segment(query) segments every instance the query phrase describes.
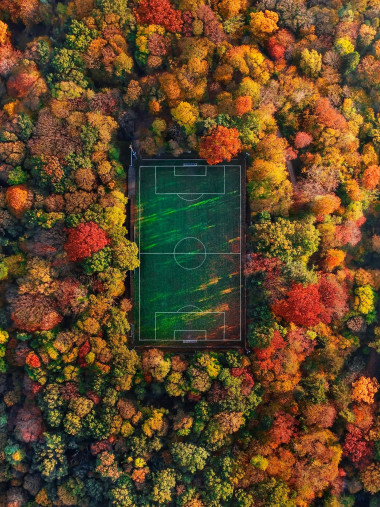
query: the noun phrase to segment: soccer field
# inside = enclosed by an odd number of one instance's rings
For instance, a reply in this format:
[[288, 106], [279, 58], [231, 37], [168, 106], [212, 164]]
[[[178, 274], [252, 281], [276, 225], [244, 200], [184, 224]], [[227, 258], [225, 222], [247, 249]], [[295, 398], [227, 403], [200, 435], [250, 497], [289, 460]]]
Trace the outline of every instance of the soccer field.
[[209, 167], [203, 160], [142, 160], [137, 172], [136, 217], [136, 240], [139, 247], [140, 266], [135, 272], [135, 310], [134, 341], [135, 345], [179, 346], [240, 344], [243, 338], [242, 299], [242, 256], [244, 247], [241, 228], [243, 221], [242, 190], [242, 166], [236, 162]]

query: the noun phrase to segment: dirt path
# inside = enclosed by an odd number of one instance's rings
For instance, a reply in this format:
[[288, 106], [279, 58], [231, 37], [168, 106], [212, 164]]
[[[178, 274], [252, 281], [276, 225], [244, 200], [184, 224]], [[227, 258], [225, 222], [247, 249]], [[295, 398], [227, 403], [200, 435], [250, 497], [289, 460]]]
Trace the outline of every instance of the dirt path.
[[291, 183], [292, 183], [294, 191], [297, 187], [297, 182], [293, 165], [292, 161], [287, 159], [286, 162], [287, 167], [289, 174]]
[[367, 365], [364, 372], [365, 375], [371, 377], [378, 377], [380, 368], [380, 355], [373, 349], [371, 349]]

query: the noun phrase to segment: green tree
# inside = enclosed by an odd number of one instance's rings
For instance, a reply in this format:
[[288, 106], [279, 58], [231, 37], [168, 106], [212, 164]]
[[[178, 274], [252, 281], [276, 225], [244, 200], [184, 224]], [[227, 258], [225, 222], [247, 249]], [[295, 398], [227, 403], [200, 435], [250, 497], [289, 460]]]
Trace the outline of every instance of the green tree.
[[97, 35], [97, 31], [89, 29], [83, 22], [73, 19], [69, 26], [65, 44], [69, 49], [76, 50], [82, 52], [86, 51], [90, 43]]
[[51, 384], [46, 385], [40, 397], [41, 403], [41, 407], [44, 413], [44, 417], [49, 426], [54, 427], [54, 428], [59, 427], [62, 421], [64, 414], [63, 408], [65, 404], [60, 392], [59, 385], [51, 383]]
[[232, 483], [225, 478], [218, 476], [213, 469], [208, 469], [205, 473], [204, 480], [205, 478], [205, 490], [204, 497], [207, 506], [213, 507], [217, 507], [224, 504], [227, 504], [230, 500], [232, 498], [234, 489]]
[[131, 480], [128, 475], [124, 475], [117, 480], [116, 486], [111, 488], [108, 493], [108, 496], [110, 503], [109, 505], [113, 507], [134, 507], [137, 505], [136, 501], [136, 497], [133, 491], [133, 485]]
[[65, 453], [66, 443], [62, 435], [55, 433], [44, 433], [44, 441], [34, 444], [33, 468], [39, 471], [43, 477], [47, 482], [51, 482], [57, 479], [60, 479], [68, 474], [68, 465]]
[[153, 480], [152, 499], [160, 505], [168, 504], [172, 501], [173, 495], [173, 491], [176, 484], [176, 473], [174, 469], [163, 469], [154, 474], [153, 475]]
[[310, 219], [294, 221], [280, 217], [275, 222], [265, 220], [255, 224], [252, 228], [253, 247], [258, 253], [262, 253], [269, 257], [276, 257], [286, 263], [301, 260], [306, 263], [311, 255], [317, 251], [319, 243], [319, 233]]
[[174, 443], [171, 447], [171, 452], [174, 462], [185, 472], [194, 473], [199, 470], [203, 470], [206, 464], [209, 454], [203, 447], [195, 445], [190, 443], [185, 443], [180, 442]]
[[274, 478], [270, 478], [272, 479], [266, 481], [259, 484], [257, 488], [257, 497], [264, 500], [265, 507], [295, 507], [296, 505], [293, 499], [292, 501], [290, 488], [283, 482]]

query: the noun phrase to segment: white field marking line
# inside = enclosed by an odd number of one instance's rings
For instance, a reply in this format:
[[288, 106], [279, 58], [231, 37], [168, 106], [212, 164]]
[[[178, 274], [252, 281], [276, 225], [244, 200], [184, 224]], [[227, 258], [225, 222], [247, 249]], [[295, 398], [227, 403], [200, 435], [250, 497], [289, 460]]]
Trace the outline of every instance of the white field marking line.
[[[175, 246], [173, 252], [174, 259], [177, 265], [183, 269], [190, 271], [200, 268], [204, 263], [206, 259], [206, 248], [203, 242], [197, 238], [195, 237], [185, 237], [178, 241]], [[194, 239], [201, 244], [203, 248], [203, 252], [196, 252], [195, 254], [188, 252], [189, 253], [184, 252], [184, 254], [191, 255], [201, 255], [203, 256], [203, 260], [198, 264], [198, 266], [188, 268], [188, 267], [181, 266], [177, 260], [176, 256], [178, 255], [182, 255], [182, 253], [176, 254], [176, 250], [179, 244], [188, 239]]]
[[[141, 261], [141, 251], [140, 249], [141, 245], [141, 171], [139, 167], [139, 201], [138, 205], [139, 215], [139, 221], [138, 219], [139, 227], [138, 226], [139, 233], [139, 261]], [[139, 270], [139, 303], [138, 301], [139, 307], [139, 342], [141, 339], [141, 277], [140, 268]]]
[[[155, 166], [151, 165], [153, 166], [140, 166], [140, 168], [147, 168], [154, 167], [155, 171], [155, 195], [178, 195], [176, 196], [183, 195], [197, 195], [197, 193], [195, 192], [182, 192], [179, 194], [176, 192], [157, 192], [157, 167], [166, 167], [164, 166], [159, 166], [155, 165]], [[222, 166], [214, 166], [217, 167], [223, 167], [223, 178], [224, 188], [223, 192], [205, 192], [201, 195], [225, 195], [226, 191], [226, 166], [224, 165]], [[182, 166], [177, 166], [180, 167], [184, 167]], [[172, 166], [168, 166], [169, 168]]]
[[[154, 341], [157, 341], [157, 314], [197, 314], [202, 313], [203, 315], [216, 314], [223, 314], [224, 330], [223, 335], [224, 337], [222, 341], [225, 341], [225, 325], [226, 319], [225, 312], [214, 312], [207, 312], [203, 311], [197, 312], [184, 312], [180, 311], [172, 312], [165, 312], [161, 311], [163, 312], [155, 312], [155, 336]], [[173, 330], [174, 334], [174, 338], [170, 340], [165, 340], [165, 342], [175, 342], [175, 331], [177, 330]], [[202, 330], [189, 330], [192, 331], [204, 331]], [[146, 340], [140, 340], [143, 341], [153, 341], [148, 339]], [[212, 342], [214, 340], [208, 340]]]
[[242, 167], [240, 164], [239, 169], [239, 178], [240, 190], [239, 194], [240, 216], [239, 228], [240, 234], [239, 233], [240, 238], [240, 260], [239, 264], [240, 278], [240, 304], [239, 325], [240, 323], [239, 329], [240, 339], [241, 341], [242, 329], [242, 261], [241, 257], [242, 253]]
[[[182, 253], [178, 253], [175, 255], [207, 255], [241, 255], [240, 252], [210, 252], [204, 253], [196, 252], [192, 253], [190, 252], [188, 253], [184, 252]], [[173, 255], [173, 252], [141, 252], [141, 255]]]
[[171, 314], [175, 315], [182, 314], [200, 314], [200, 313], [204, 315], [213, 314], [225, 314], [225, 311], [205, 311], [202, 310], [198, 311], [158, 311], [154, 313], [157, 314]]
[[[187, 162], [191, 161], [193, 162], [197, 162], [197, 163], [202, 161], [206, 162], [206, 160], [204, 159], [156, 159], [158, 158], [152, 159], [147, 159], [142, 159], [142, 161], [146, 161], [146, 162], [150, 161], [157, 162], [155, 163], [162, 161], [177, 162], [182, 161]], [[238, 161], [238, 159], [231, 159], [229, 163], [228, 162], [228, 166], [232, 166], [235, 167], [239, 164], [235, 164], [233, 163]], [[217, 168], [218, 164], [214, 166]], [[208, 163], [204, 164], [202, 165], [208, 165], [206, 164]]]
[[[176, 244], [174, 248], [173, 253], [175, 255], [177, 254], [176, 251], [177, 246], [183, 241], [187, 240], [188, 239], [194, 239], [199, 242], [203, 246], [204, 252], [195, 252], [195, 254], [202, 253], [200, 254], [204, 254], [207, 252], [206, 247], [202, 241], [197, 238], [193, 236], [186, 236], [188, 237], [181, 238]], [[191, 254], [191, 252], [188, 253]]]
[[[234, 165], [232, 164], [227, 167], [239, 167], [240, 205], [240, 222], [239, 226], [240, 234], [240, 252], [236, 253], [234, 252], [224, 253], [208, 252], [203, 255], [240, 255], [240, 333], [241, 335], [242, 319], [242, 295], [241, 291], [242, 279], [241, 258], [242, 254], [242, 222], [241, 224], [242, 216], [242, 199], [241, 190], [242, 165]], [[141, 174], [139, 170], [139, 261], [141, 255], [173, 255], [173, 253], [167, 252], [158, 253], [156, 252], [140, 252], [141, 238]], [[145, 342], [153, 341], [150, 339], [141, 339], [141, 307], [140, 303], [141, 299], [141, 285], [140, 268], [139, 271], [139, 342], [147, 341]], [[156, 313], [200, 313], [198, 312], [155, 312], [155, 342], [156, 340]], [[224, 313], [224, 329], [223, 333], [224, 337], [223, 341], [226, 341], [225, 335], [226, 317], [225, 312], [206, 312], [209, 313]], [[224, 168], [224, 191], [226, 186], [225, 177], [225, 165]], [[146, 167], [146, 168], [153, 167], [153, 165], [150, 166], [139, 166], [139, 168]], [[149, 160], [157, 161], [157, 159], [144, 159]], [[173, 159], [162, 159], [171, 161]], [[176, 340], [165, 340], [170, 342]], [[186, 159], [189, 160], [197, 160], [195, 159]], [[208, 341], [212, 342], [215, 340], [210, 340]], [[155, 174], [157, 165], [155, 167]]]
[[[155, 192], [156, 195], [197, 195], [197, 193], [193, 192], [182, 192], [179, 194], [176, 192], [170, 192], [172, 193], [166, 192]], [[209, 192], [205, 192], [201, 195], [223, 195], [226, 193], [224, 192], [212, 192], [214, 193]]]
[[184, 200], [188, 202], [194, 202], [198, 200], [203, 197], [204, 194], [194, 194], [192, 195], [197, 195], [197, 197], [193, 199], [188, 198], [187, 200], [185, 197], [182, 197], [182, 194], [177, 194], [177, 195], [179, 198]]
[[[198, 310], [192, 313], [198, 313], [203, 311], [198, 307], [194, 305], [185, 305], [185, 306], [181, 308], [175, 312], [166, 312], [169, 313], [185, 313], [183, 314], [190, 313], [182, 310], [187, 307], [195, 308]], [[150, 339], [143, 339], [140, 341], [153, 341]], [[155, 327], [156, 325], [156, 314], [155, 316]], [[165, 313], [163, 312], [154, 312], [157, 313]], [[172, 339], [171, 341], [173, 341]]]
[[186, 308], [195, 308], [197, 312], [201, 312], [202, 311], [198, 306], [194, 305], [186, 305], [178, 309], [176, 313], [185, 312], [183, 313], [187, 313], [191, 310], [189, 310], [186, 312], [183, 310]]
[[[170, 168], [174, 167], [174, 176], [177, 177], [206, 177], [207, 175], [207, 166], [199, 165], [177, 165], [173, 166], [162, 166], [165, 167], [170, 167]], [[188, 175], [182, 174], [176, 174], [176, 168], [184, 168], [184, 167], [188, 168], [186, 169], [196, 167], [197, 169], [203, 167], [204, 169], [204, 174], [192, 174]]]

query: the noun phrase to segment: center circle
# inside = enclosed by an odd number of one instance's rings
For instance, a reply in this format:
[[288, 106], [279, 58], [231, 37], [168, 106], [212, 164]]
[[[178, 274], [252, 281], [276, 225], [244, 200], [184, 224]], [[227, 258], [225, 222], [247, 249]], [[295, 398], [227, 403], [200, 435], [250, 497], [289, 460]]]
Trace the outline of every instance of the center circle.
[[186, 237], [177, 243], [174, 249], [174, 258], [177, 264], [182, 268], [186, 270], [191, 270], [199, 268], [205, 261], [206, 257], [206, 249], [204, 244], [198, 239], [194, 237]]

